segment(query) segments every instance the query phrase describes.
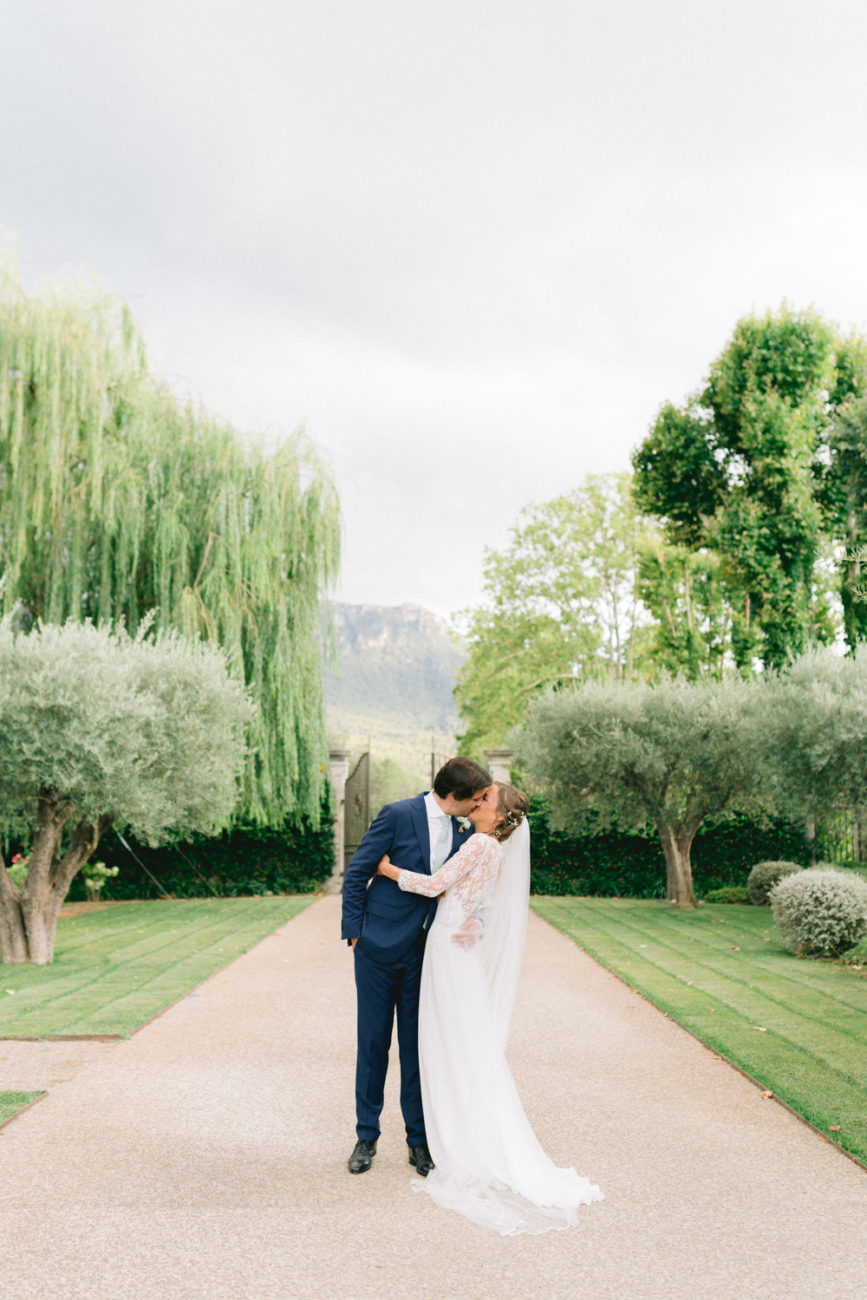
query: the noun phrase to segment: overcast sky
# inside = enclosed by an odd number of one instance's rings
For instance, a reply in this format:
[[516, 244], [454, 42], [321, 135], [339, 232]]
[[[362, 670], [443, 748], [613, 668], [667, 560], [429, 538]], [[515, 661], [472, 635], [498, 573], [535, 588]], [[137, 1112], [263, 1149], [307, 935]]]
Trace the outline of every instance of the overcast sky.
[[660, 404], [695, 389], [742, 314], [781, 305], [813, 306], [844, 326], [867, 332], [867, 5], [858, 0], [424, 0], [8, 0], [0, 15], [0, 225], [17, 233], [26, 284], [86, 265], [134, 304], [159, 372], [243, 429], [273, 438], [304, 424], [334, 469], [344, 517], [344, 556], [338, 597], [351, 602], [418, 603], [445, 615], [481, 599], [483, 548], [502, 546], [521, 508], [576, 486], [587, 473], [624, 470]]

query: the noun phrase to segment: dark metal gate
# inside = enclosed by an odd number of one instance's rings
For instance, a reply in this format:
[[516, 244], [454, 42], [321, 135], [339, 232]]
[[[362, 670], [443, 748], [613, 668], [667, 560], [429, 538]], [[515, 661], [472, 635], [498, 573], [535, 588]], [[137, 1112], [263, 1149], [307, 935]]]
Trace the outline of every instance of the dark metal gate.
[[361, 755], [346, 782], [344, 809], [344, 870], [358, 847], [370, 823], [370, 752]]

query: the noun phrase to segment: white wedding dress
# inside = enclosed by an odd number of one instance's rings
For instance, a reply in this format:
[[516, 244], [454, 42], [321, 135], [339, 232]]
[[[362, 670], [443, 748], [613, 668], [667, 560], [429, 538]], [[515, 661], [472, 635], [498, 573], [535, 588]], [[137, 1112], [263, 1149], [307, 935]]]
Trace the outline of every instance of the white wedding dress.
[[[504, 1054], [523, 949], [529, 897], [529, 829], [525, 820], [503, 846], [489, 835], [477, 833], [433, 876], [400, 870], [399, 888], [432, 897], [442, 895], [427, 941], [421, 983], [419, 1019], [419, 1052], [426, 1133], [435, 1169], [413, 1186], [430, 1194], [434, 1201], [504, 1235], [541, 1232], [576, 1224], [578, 1206], [603, 1199], [602, 1191], [570, 1168], [557, 1168], [542, 1149], [525, 1114]], [[466, 922], [479, 935], [468, 948], [453, 940]]]

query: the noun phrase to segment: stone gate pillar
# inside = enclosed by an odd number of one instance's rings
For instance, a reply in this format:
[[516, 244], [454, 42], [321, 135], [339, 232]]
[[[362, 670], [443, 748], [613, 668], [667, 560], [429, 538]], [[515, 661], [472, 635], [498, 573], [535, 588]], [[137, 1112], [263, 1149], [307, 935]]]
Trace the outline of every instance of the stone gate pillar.
[[345, 787], [349, 772], [349, 762], [352, 750], [334, 749], [329, 752], [331, 775], [335, 801], [334, 850], [334, 860], [332, 874], [328, 883], [328, 890], [332, 893], [340, 893], [344, 868], [345, 810]]
[[483, 751], [487, 761], [487, 766], [495, 783], [510, 784], [510, 763], [515, 753], [514, 749], [501, 748], [499, 749], [487, 749]]

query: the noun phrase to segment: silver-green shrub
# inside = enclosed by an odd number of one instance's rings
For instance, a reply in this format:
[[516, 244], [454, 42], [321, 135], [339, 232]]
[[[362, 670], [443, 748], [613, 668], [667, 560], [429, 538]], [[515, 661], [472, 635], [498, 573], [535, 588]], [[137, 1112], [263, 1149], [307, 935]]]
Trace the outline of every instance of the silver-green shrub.
[[57, 917], [72, 880], [92, 856], [109, 826], [156, 845], [188, 833], [214, 834], [227, 824], [237, 802], [248, 754], [245, 736], [252, 710], [243, 683], [230, 674], [225, 656], [218, 648], [165, 631], [149, 638], [147, 623], [135, 638], [123, 630], [80, 623], [37, 626], [27, 634], [19, 632], [11, 618], [0, 619], [0, 828], [29, 840], [27, 876], [18, 884], [0, 863], [0, 961], [45, 963], [52, 960]]
[[790, 952], [800, 955], [837, 956], [854, 946], [867, 932], [867, 882], [854, 873], [837, 870], [829, 867], [803, 871], [780, 880], [772, 889], [770, 899], [775, 920], [784, 944]]
[[771, 889], [783, 878], [802, 870], [801, 865], [787, 861], [763, 861], [755, 865], [751, 870], [747, 879], [747, 889], [750, 903], [755, 906], [763, 906], [768, 904]]

